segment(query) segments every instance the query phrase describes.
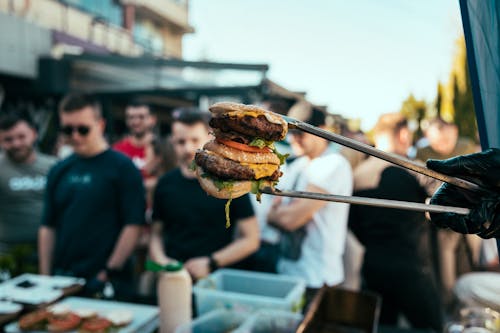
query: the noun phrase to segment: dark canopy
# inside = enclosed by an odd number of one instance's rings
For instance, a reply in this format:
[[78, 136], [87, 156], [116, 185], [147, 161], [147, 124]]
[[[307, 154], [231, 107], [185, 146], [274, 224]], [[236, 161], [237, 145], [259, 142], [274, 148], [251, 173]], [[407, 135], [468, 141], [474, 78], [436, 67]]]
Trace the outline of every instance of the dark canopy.
[[[500, 148], [500, 32], [500, 0], [460, 0], [461, 11], [467, 50], [468, 61], [474, 98], [475, 108], [482, 148], [484, 149], [493, 147]], [[500, 239], [496, 239], [499, 253], [500, 253]]]
[[500, 27], [499, 23], [500, 17], [500, 0], [460, 0], [460, 4], [467, 50], [468, 61], [477, 119], [482, 148], [495, 147], [500, 148]]

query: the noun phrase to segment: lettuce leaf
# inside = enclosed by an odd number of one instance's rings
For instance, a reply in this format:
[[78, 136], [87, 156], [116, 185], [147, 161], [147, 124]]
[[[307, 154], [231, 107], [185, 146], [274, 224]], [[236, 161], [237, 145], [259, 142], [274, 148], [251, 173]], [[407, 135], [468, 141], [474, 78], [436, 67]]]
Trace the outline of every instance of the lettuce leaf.
[[[204, 178], [211, 178], [212, 181], [219, 191], [225, 189], [229, 190], [230, 192], [234, 185], [234, 180], [221, 180], [210, 176], [210, 175], [206, 174], [202, 174], [203, 179]], [[232, 199], [233, 198], [229, 198], [226, 203], [225, 208], [226, 228], [230, 228], [230, 206]]]
[[273, 153], [277, 155], [280, 161], [280, 165], [283, 165], [286, 161], [286, 159], [291, 155], [289, 154], [283, 154], [279, 153], [275, 147], [273, 149]]
[[264, 139], [256, 137], [247, 145], [252, 146], [254, 146], [263, 149], [261, 148], [267, 147], [271, 149], [273, 153], [277, 155], [280, 161], [280, 165], [283, 165], [288, 157], [289, 157], [289, 154], [282, 154], [277, 150], [275, 146], [274, 141]]
[[[259, 202], [261, 202], [261, 189], [267, 186], [267, 182], [269, 182], [262, 179], [260, 180], [256, 180], [252, 181], [251, 186], [251, 193], [256, 195], [256, 200]], [[278, 181], [274, 181], [271, 185], [273, 187], [277, 185], [278, 183]]]
[[225, 206], [225, 212], [226, 224], [226, 228], [227, 230], [230, 226], [230, 205], [232, 201], [232, 198], [229, 198], [226, 203]]
[[234, 181], [230, 180], [221, 180], [214, 178], [212, 178], [212, 181], [219, 191], [223, 189], [227, 189], [230, 190], [232, 189], [234, 185]]
[[192, 160], [189, 166], [189, 170], [192, 171], [196, 171], [197, 167], [197, 163], [196, 165], [195, 160]]
[[264, 139], [256, 137], [247, 145], [252, 146], [254, 146], [259, 148], [270, 147], [268, 148], [274, 149], [274, 141]]

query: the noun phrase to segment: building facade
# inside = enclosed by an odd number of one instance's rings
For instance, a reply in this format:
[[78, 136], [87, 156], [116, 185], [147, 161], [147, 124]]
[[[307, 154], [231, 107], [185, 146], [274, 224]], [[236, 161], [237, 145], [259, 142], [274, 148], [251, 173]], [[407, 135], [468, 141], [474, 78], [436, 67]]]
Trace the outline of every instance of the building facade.
[[125, 56], [140, 56], [148, 54], [164, 58], [182, 59], [182, 36], [195, 30], [188, 24], [188, 0], [98, 0], [0, 0], [0, 31], [9, 31], [9, 34], [0, 34], [0, 42], [3, 46], [0, 50], [0, 73], [31, 78], [36, 76], [36, 61], [41, 56], [51, 55], [56, 57], [66, 54], [96, 53], [101, 54], [117, 54]]

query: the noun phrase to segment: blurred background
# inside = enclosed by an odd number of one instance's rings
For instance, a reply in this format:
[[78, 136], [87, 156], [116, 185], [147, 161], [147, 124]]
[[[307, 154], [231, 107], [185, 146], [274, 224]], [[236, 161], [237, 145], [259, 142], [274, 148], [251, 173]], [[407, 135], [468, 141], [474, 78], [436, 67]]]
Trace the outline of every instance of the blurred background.
[[[62, 158], [73, 151], [66, 141], [76, 130], [82, 138], [90, 132], [87, 126], [59, 126], [57, 107], [64, 96], [73, 91], [94, 94], [101, 103], [106, 123], [106, 140], [115, 147], [124, 141], [139, 143], [137, 156], [130, 156], [143, 173], [148, 203], [146, 218], [150, 223], [154, 189], [158, 178], [179, 164], [170, 131], [172, 121], [184, 109], [196, 107], [206, 112], [213, 103], [227, 101], [260, 105], [272, 111], [312, 123], [314, 119], [322, 119], [317, 125], [384, 150], [424, 161], [430, 158], [443, 159], [480, 150], [459, 2], [472, 13], [478, 7], [483, 15], [473, 16], [471, 28], [480, 36], [494, 36], [491, 43], [479, 44], [478, 64], [481, 75], [492, 72], [497, 26], [498, 2], [463, 0], [360, 0], [352, 1], [330, 0], [251, 0], [0, 0], [0, 113], [15, 111], [32, 115], [39, 136], [32, 136], [36, 147], [42, 152]], [[469, 300], [468, 286], [492, 285], [498, 292], [498, 284], [488, 276], [482, 281], [468, 278], [465, 272], [498, 271], [499, 265], [495, 242], [484, 242], [475, 235], [468, 237], [439, 231], [425, 221], [411, 232], [400, 227], [399, 216], [387, 224], [387, 239], [395, 240], [394, 248], [384, 242], [384, 228], [362, 226], [357, 229], [382, 231], [382, 241], [381, 262], [395, 262], [386, 253], [405, 256], [407, 252], [398, 250], [398, 239], [408, 240], [413, 252], [426, 260], [398, 261], [436, 281], [445, 321], [453, 319], [457, 298]], [[367, 155], [336, 145], [308, 145], [323, 149], [318, 156], [308, 156], [303, 135], [295, 133], [278, 144], [280, 152], [312, 159], [336, 152], [347, 159], [353, 172], [361, 165], [366, 174], [351, 178], [355, 191], [360, 178], [373, 179], [373, 169], [363, 166]], [[154, 273], [144, 271], [151, 231], [148, 225], [144, 230], [134, 254], [135, 301], [156, 305]], [[479, 79], [475, 69], [473, 79], [485, 99], [477, 106], [483, 139], [490, 134], [492, 142], [498, 138], [497, 113], [494, 75]], [[36, 272], [36, 266], [22, 259], [36, 253], [34, 232], [29, 247], [20, 247], [4, 256], [0, 245], [0, 281], [25, 272]], [[342, 235], [350, 242], [341, 258], [346, 268], [345, 287], [361, 288], [361, 270], [365, 248], [351, 235]], [[276, 206], [270, 201], [253, 209], [262, 226], [267, 226], [268, 213]], [[408, 190], [404, 182], [391, 181], [397, 198]], [[376, 121], [389, 112], [390, 132], [381, 121], [377, 140]], [[422, 192], [434, 184], [420, 184], [411, 175], [414, 192]], [[45, 173], [40, 172], [40, 198], [45, 184]], [[418, 289], [408, 282], [408, 291], [429, 291], [431, 287]], [[398, 317], [398, 327], [412, 326]], [[127, 105], [141, 113], [126, 113]], [[451, 295], [457, 285], [463, 295]], [[0, 168], [8, 179], [7, 168], [2, 164]], [[4, 147], [0, 157], [10, 156]], [[366, 221], [376, 220], [368, 212]], [[307, 174], [296, 172], [297, 180]], [[467, 280], [455, 283], [463, 274]], [[132, 121], [140, 120], [134, 131]]]
[[51, 153], [57, 138], [55, 110], [57, 103], [65, 93], [76, 90], [95, 93], [101, 98], [108, 120], [107, 132], [112, 141], [125, 133], [123, 109], [128, 99], [138, 98], [151, 105], [158, 114], [161, 134], [167, 134], [172, 111], [175, 107], [196, 105], [205, 108], [215, 101], [226, 100], [257, 104], [267, 102], [275, 111], [285, 113], [298, 101], [305, 100], [315, 108], [328, 113], [334, 129], [346, 128], [353, 132], [361, 129], [368, 133], [380, 114], [400, 111], [410, 118], [418, 140], [428, 120], [437, 116], [457, 124], [461, 135], [478, 141], [458, 0], [433, 1], [311, 1], [258, 1], [144, 0], [0, 0], [0, 88], [2, 109], [26, 109], [36, 118], [39, 128], [41, 150]]

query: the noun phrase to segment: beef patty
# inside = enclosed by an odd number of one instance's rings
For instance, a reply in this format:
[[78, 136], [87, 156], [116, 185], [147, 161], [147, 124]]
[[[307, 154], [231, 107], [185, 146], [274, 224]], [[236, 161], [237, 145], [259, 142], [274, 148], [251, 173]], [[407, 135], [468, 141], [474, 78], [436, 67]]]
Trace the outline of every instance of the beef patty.
[[[200, 150], [195, 155], [195, 163], [208, 173], [222, 180], [255, 180], [255, 174], [252, 169], [239, 163], [223, 157], [219, 155], [207, 152], [206, 150]], [[278, 168], [271, 176], [265, 178], [272, 180], [278, 180], [282, 173]]]
[[228, 132], [232, 131], [254, 137], [258, 137], [267, 140], [277, 141], [281, 139], [283, 129], [282, 125], [271, 123], [263, 116], [254, 117], [250, 116], [237, 117], [225, 116], [214, 118], [210, 119], [210, 127], [217, 128], [224, 132]]

